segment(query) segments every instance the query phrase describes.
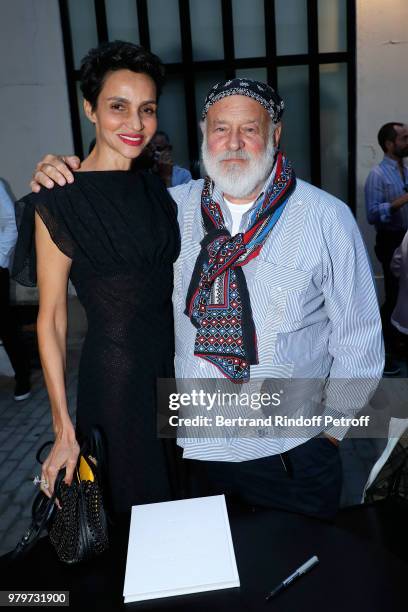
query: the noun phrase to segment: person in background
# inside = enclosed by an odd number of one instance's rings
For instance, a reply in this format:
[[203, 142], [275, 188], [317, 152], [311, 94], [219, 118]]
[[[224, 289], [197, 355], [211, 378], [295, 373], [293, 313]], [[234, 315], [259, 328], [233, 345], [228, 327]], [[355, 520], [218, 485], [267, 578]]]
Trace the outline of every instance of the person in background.
[[173, 187], [187, 183], [192, 180], [192, 176], [189, 170], [174, 164], [172, 153], [172, 146], [169, 137], [165, 131], [157, 131], [155, 135], [143, 153], [140, 160], [135, 160], [136, 167], [147, 167], [152, 172], [160, 177], [167, 187]]
[[15, 382], [14, 399], [19, 402], [27, 399], [31, 396], [30, 385], [30, 373], [28, 356], [20, 335], [16, 318], [10, 304], [10, 283], [9, 268], [11, 264], [14, 249], [17, 239], [17, 230], [15, 216], [14, 204], [7, 192], [4, 184], [0, 179], [0, 337], [15, 373]]
[[376, 254], [383, 267], [385, 298], [381, 311], [386, 352], [385, 375], [399, 375], [399, 369], [394, 357], [398, 335], [391, 325], [391, 316], [396, 304], [398, 292], [398, 279], [391, 273], [390, 266], [394, 251], [399, 247], [408, 228], [408, 168], [404, 162], [404, 157], [408, 156], [408, 126], [397, 122], [390, 122], [382, 126], [378, 133], [378, 142], [384, 153], [384, 157], [380, 164], [374, 167], [369, 174], [365, 186], [365, 195], [368, 223], [375, 225], [377, 235], [375, 249]]
[[408, 359], [408, 231], [407, 231], [401, 244], [394, 253], [391, 263], [391, 271], [395, 277], [399, 279], [399, 290], [396, 305], [391, 316], [391, 322], [399, 332], [407, 336], [405, 343], [407, 361]]

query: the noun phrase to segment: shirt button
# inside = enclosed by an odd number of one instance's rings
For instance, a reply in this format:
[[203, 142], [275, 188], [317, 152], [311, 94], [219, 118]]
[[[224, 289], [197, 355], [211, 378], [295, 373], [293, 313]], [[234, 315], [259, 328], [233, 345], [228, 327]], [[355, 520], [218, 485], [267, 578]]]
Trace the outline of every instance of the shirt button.
[[282, 290], [282, 289], [279, 285], [277, 288], [277, 291], [281, 292]]

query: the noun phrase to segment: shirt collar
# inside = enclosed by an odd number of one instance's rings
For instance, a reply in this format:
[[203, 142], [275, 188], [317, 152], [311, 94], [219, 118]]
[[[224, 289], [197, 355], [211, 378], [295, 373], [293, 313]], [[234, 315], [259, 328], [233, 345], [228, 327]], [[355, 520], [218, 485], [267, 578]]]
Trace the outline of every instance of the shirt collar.
[[[393, 159], [386, 155], [384, 155], [384, 157], [382, 161], [382, 164], [391, 166], [392, 167], [397, 170], [399, 169], [399, 165], [397, 161]], [[405, 162], [403, 160], [403, 167], [406, 168], [407, 168], [407, 166]]]

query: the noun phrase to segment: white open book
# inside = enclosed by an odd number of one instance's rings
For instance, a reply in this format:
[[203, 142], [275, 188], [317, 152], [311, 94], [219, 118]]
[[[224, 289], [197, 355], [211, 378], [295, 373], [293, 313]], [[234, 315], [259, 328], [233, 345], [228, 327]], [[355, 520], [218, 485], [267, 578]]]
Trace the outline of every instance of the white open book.
[[124, 603], [234, 587], [240, 586], [224, 495], [214, 496], [136, 506], [132, 508], [124, 589]]

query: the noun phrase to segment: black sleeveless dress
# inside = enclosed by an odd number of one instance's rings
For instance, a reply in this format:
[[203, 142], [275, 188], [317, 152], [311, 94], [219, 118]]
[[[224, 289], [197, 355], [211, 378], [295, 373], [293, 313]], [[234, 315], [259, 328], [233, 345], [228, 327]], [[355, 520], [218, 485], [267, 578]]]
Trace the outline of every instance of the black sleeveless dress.
[[108, 444], [109, 481], [114, 511], [129, 511], [132, 505], [166, 500], [172, 498], [167, 451], [156, 432], [156, 382], [158, 377], [173, 377], [174, 341], [172, 300], [173, 278], [173, 264], [179, 253], [180, 243], [175, 204], [158, 178], [148, 174], [119, 171], [77, 172], [73, 184], [28, 195], [17, 204], [17, 217], [20, 227], [14, 262], [13, 276], [19, 283], [35, 285], [34, 212], [38, 212], [48, 229], [51, 237], [60, 250], [72, 259], [70, 278], [87, 315], [88, 327], [80, 361], [76, 421], [77, 436], [80, 443], [92, 425], [99, 425], [104, 431]]

